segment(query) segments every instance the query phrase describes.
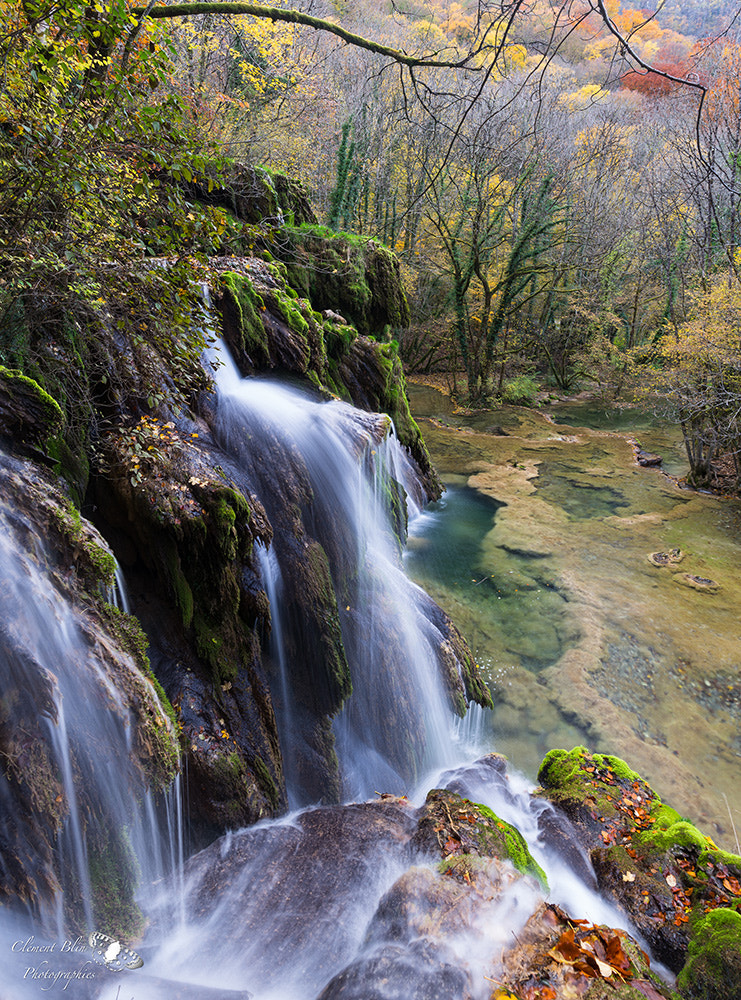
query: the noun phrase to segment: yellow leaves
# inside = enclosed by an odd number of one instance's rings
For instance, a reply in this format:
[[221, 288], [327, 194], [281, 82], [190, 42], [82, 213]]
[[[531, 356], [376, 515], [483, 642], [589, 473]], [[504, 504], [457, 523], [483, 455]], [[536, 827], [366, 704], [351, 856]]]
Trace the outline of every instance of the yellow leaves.
[[569, 94], [562, 94], [559, 98], [559, 103], [565, 106], [571, 111], [580, 111], [585, 110], [593, 104], [609, 96], [609, 92], [596, 83], [592, 83], [583, 86], [578, 90]]

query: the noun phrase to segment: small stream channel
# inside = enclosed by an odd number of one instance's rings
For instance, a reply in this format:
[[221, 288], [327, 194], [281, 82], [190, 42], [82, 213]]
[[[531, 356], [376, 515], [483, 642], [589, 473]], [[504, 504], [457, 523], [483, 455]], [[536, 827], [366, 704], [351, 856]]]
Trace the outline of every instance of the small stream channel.
[[[738, 608], [741, 597], [741, 503], [684, 490], [677, 482], [686, 472], [686, 460], [679, 430], [636, 408], [611, 409], [592, 404], [560, 404], [542, 412], [517, 408], [472, 412], [457, 411], [442, 392], [423, 386], [410, 386], [412, 408], [448, 492], [411, 525], [407, 570], [449, 612], [470, 642], [493, 693], [496, 707], [487, 720], [491, 745], [532, 778], [547, 749], [581, 744], [625, 757], [673, 805], [731, 849], [735, 846], [728, 808], [741, 828], [741, 697]], [[663, 457], [663, 471], [637, 466], [633, 442]], [[650, 555], [680, 549], [680, 562], [653, 566]], [[696, 589], [695, 580], [714, 582], [718, 587]]]

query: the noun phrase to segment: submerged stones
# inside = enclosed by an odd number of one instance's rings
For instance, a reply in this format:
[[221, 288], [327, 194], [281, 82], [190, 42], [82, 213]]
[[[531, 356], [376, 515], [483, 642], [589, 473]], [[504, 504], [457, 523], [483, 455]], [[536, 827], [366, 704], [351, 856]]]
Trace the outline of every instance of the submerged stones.
[[648, 555], [648, 561], [657, 568], [667, 568], [671, 570], [674, 582], [694, 590], [711, 594], [715, 594], [721, 589], [721, 585], [712, 579], [700, 576], [696, 574], [684, 573], [679, 570], [679, 566], [685, 558], [685, 554], [680, 548], [675, 548], [668, 551], [654, 552]]
[[721, 589], [721, 585], [714, 580], [692, 574], [681, 574], [674, 577], [674, 581], [679, 584], [690, 588], [697, 591], [713, 594], [717, 593]]
[[675, 548], [667, 552], [657, 552], [651, 553], [648, 557], [649, 562], [653, 565], [659, 567], [664, 567], [677, 565], [683, 561], [685, 555], [679, 548]]

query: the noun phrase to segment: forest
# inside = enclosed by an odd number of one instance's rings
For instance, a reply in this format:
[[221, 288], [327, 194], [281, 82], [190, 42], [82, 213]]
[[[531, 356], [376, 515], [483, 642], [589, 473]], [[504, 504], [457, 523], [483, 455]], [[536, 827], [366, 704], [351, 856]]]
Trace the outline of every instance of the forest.
[[737, 0], [438, 0], [301, 0], [270, 5], [238, 0], [0, 0], [0, 969], [0, 995], [32, 1000], [56, 986], [83, 1000], [598, 1000], [728, 1000], [741, 995], [741, 850], [739, 843], [738, 541], [741, 527], [741, 12]]
[[[637, 10], [614, 0], [523, 1], [512, 3], [412, 3], [387, 9], [360, 2], [308, 4], [297, 22], [279, 7], [221, 13], [222, 5], [136, 8], [124, 3], [4, 3], [0, 100], [2, 312], [6, 325], [24, 301], [74, 301], [80, 310], [137, 310], [120, 296], [119, 271], [145, 256], [178, 261], [160, 305], [165, 326], [191, 308], [174, 278], [177, 268], [208, 267], [208, 258], [266, 251], [278, 259], [291, 253], [314, 224], [390, 247], [401, 260], [410, 319], [385, 335], [397, 341], [407, 372], [447, 373], [454, 392], [475, 406], [495, 398], [532, 404], [540, 388], [570, 394], [588, 385], [616, 393], [640, 384], [683, 426], [694, 485], [738, 485], [737, 361], [739, 186], [739, 50], [733, 3], [661, 3], [656, 11]], [[236, 224], [213, 193], [229, 188], [232, 162], [290, 175], [305, 184], [318, 216], [311, 223], [277, 217]]]

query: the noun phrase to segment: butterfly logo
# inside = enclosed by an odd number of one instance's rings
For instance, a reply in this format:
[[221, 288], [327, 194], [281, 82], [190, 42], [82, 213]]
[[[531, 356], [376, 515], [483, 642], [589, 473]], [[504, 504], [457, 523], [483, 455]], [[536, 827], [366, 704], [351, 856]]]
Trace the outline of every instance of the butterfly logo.
[[118, 972], [127, 969], [133, 970], [142, 967], [144, 963], [142, 958], [134, 951], [124, 946], [118, 941], [101, 932], [96, 932], [91, 933], [88, 940], [93, 953], [93, 959], [98, 965], [103, 965], [111, 971]]

